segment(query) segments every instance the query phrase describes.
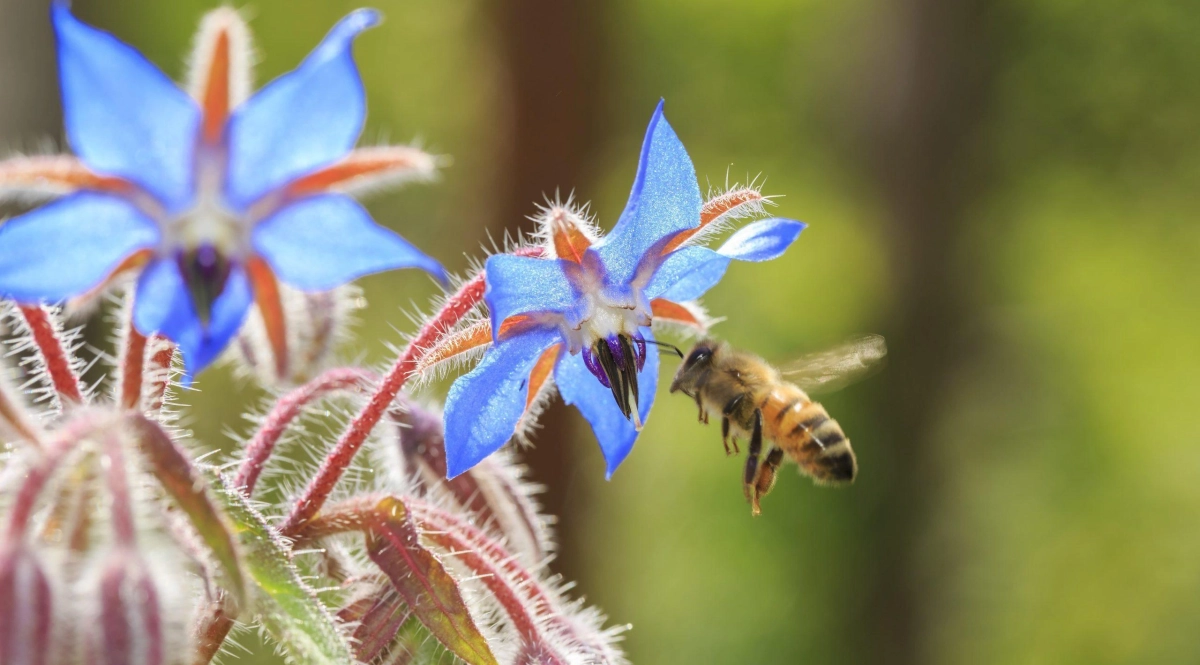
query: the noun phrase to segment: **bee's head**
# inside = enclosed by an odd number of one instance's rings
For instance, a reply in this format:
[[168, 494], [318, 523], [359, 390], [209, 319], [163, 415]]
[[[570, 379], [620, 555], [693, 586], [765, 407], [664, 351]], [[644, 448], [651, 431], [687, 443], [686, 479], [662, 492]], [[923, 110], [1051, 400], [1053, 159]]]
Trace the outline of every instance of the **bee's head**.
[[697, 393], [698, 386], [710, 370], [714, 354], [719, 351], [720, 343], [711, 339], [704, 339], [699, 342], [685, 355], [670, 387], [672, 393], [679, 391], [694, 397]]

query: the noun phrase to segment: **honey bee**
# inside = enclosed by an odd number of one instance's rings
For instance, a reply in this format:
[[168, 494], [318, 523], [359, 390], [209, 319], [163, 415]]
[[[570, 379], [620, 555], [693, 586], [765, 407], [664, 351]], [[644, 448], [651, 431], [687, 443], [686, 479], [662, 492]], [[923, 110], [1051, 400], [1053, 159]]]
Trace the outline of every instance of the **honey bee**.
[[[710, 415], [720, 414], [726, 455], [738, 453], [737, 438], [750, 440], [743, 480], [743, 490], [755, 516], [760, 514], [760, 499], [771, 491], [785, 455], [796, 462], [803, 473], [812, 477], [819, 484], [839, 485], [854, 481], [857, 470], [856, 458], [844, 431], [820, 403], [812, 401], [806, 391], [840, 389], [877, 367], [886, 354], [886, 345], [882, 336], [870, 335], [856, 338], [828, 350], [805, 356], [780, 371], [753, 354], [733, 349], [728, 344], [709, 339], [699, 341], [685, 357], [671, 384], [670, 392], [680, 391], [696, 400], [700, 422], [707, 423]], [[760, 463], [764, 438], [773, 444]]]

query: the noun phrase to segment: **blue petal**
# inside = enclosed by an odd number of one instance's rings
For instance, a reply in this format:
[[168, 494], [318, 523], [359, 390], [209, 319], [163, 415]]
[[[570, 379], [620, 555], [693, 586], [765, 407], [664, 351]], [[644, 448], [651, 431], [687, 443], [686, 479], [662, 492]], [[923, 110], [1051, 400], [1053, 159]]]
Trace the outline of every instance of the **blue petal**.
[[[606, 477], [610, 478], [617, 468], [630, 453], [639, 433], [617, 406], [610, 389], [605, 387], [589, 371], [583, 361], [581, 353], [562, 358], [557, 367], [555, 379], [559, 391], [566, 403], [576, 406], [590, 423], [606, 461]], [[639, 412], [642, 423], [646, 422], [653, 404], [657, 385], [659, 361], [657, 348], [653, 343], [648, 343], [646, 363], [639, 375]], [[648, 327], [640, 330], [648, 342], [653, 339]]]
[[778, 218], [771, 218], [752, 223], [740, 229], [727, 240], [718, 251], [724, 256], [743, 261], [761, 262], [779, 257], [796, 239], [806, 225], [800, 221]]
[[688, 246], [671, 253], [654, 274], [646, 288], [646, 297], [650, 299], [661, 297], [678, 302], [696, 299], [713, 287], [722, 279], [731, 260], [759, 262], [777, 258], [792, 244], [806, 225], [794, 220], [773, 218], [752, 223], [737, 231], [716, 251], [700, 246]]
[[549, 329], [536, 329], [491, 347], [477, 367], [471, 372], [457, 379], [448, 393], [445, 410], [445, 447], [448, 477], [452, 478], [468, 470], [505, 444], [512, 436], [525, 407], [530, 371], [544, 350], [560, 340], [557, 332]]
[[182, 277], [175, 263], [169, 260], [159, 260], [150, 265], [141, 276], [136, 294], [133, 316], [134, 326], [145, 335], [158, 332], [175, 342], [181, 350], [185, 369], [183, 380], [187, 384], [194, 375], [213, 362], [237, 333], [241, 326], [252, 302], [252, 294], [246, 275], [240, 266], [234, 267], [221, 294], [214, 302], [208, 327], [203, 326], [196, 314]]
[[169, 210], [181, 210], [191, 200], [193, 151], [200, 120], [200, 110], [192, 99], [136, 50], [107, 33], [88, 26], [71, 15], [65, 3], [56, 1], [52, 9], [52, 18], [57, 36], [64, 119], [67, 136], [72, 147], [87, 165], [97, 171], [121, 176], [136, 182], [159, 198]]
[[599, 249], [613, 283], [628, 282], [632, 277], [639, 261], [649, 248], [662, 239], [680, 231], [698, 226], [702, 201], [693, 165], [684, 147], [663, 115], [661, 100], [649, 124], [643, 146], [637, 174], [628, 203], [617, 224]]
[[60, 301], [85, 292], [101, 283], [123, 259], [136, 250], [154, 246], [159, 241], [159, 232], [155, 224], [121, 198], [82, 191], [8, 221], [0, 229], [0, 293], [21, 302]]
[[560, 259], [549, 260], [503, 254], [497, 254], [486, 259], [485, 270], [487, 275], [485, 297], [491, 315], [493, 334], [497, 333], [502, 322], [511, 316], [536, 312], [561, 312], [569, 309], [577, 303], [579, 297], [567, 276], [568, 263]]
[[646, 297], [650, 299], [662, 297], [678, 302], [696, 299], [718, 283], [724, 275], [731, 259], [705, 247], [695, 246], [688, 246], [671, 253], [657, 270], [646, 288]]
[[334, 162], [353, 148], [361, 131], [366, 111], [364, 89], [351, 52], [353, 40], [362, 31], [377, 24], [381, 16], [374, 10], [360, 9], [343, 18], [298, 68], [274, 80], [235, 110], [229, 122], [230, 162], [226, 191], [230, 204], [242, 210], [265, 193], [317, 168]]
[[445, 274], [439, 263], [422, 253], [394, 232], [375, 223], [364, 209], [352, 199], [342, 195], [330, 194], [305, 199], [285, 207], [257, 226], [252, 233], [252, 243], [256, 251], [268, 260], [274, 270], [283, 281], [299, 289], [314, 291], [328, 290], [367, 274], [396, 268], [415, 267], [423, 269], [444, 282]]

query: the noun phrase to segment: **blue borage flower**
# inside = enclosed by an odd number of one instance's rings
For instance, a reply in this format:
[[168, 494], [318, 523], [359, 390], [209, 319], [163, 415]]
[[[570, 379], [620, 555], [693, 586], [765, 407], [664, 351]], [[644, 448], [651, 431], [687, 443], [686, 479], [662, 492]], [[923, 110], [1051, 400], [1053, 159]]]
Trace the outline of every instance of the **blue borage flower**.
[[354, 37], [380, 20], [376, 10], [357, 10], [340, 21], [300, 65], [249, 97], [249, 32], [236, 12], [226, 8], [211, 12], [201, 25], [190, 91], [184, 92], [132, 47], [76, 19], [61, 1], [53, 5], [66, 133], [76, 155], [14, 159], [0, 165], [0, 189], [15, 187], [67, 197], [11, 220], [0, 229], [0, 294], [22, 302], [63, 301], [96, 288], [117, 273], [140, 268], [132, 320], [141, 333], [161, 332], [180, 346], [188, 376], [211, 363], [239, 328], [256, 297], [281, 364], [286, 344], [276, 278], [300, 290], [328, 290], [368, 273], [402, 267], [419, 267], [443, 279], [442, 267], [393, 232], [375, 224], [364, 209], [341, 191], [367, 177], [410, 176], [424, 154], [409, 148], [354, 148], [365, 118], [365, 93], [351, 53]]
[[658, 373], [658, 356], [650, 326], [657, 316], [686, 319], [689, 311], [684, 303], [699, 297], [722, 278], [730, 260], [761, 261], [779, 257], [805, 226], [794, 220], [768, 219], [752, 223], [735, 233], [718, 251], [689, 243], [700, 229], [703, 204], [694, 168], [687, 152], [664, 117], [661, 101], [649, 124], [630, 198], [613, 231], [601, 241], [569, 211], [551, 210], [544, 217], [544, 233], [553, 256], [551, 260], [500, 254], [486, 260], [486, 295], [493, 343], [475, 369], [454, 382], [446, 402], [446, 453], [450, 478], [467, 470], [507, 442], [551, 375], [566, 403], [576, 406], [590, 423], [606, 459], [608, 477], [628, 455], [653, 403]]

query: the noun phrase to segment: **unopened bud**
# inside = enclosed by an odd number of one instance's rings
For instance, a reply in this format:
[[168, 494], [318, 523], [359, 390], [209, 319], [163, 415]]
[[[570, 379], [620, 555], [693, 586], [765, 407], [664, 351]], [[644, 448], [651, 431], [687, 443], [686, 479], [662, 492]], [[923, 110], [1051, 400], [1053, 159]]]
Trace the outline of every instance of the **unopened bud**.
[[52, 662], [51, 651], [53, 643], [53, 615], [51, 586], [35, 555], [22, 544], [5, 544], [0, 552], [0, 665], [41, 665]]
[[153, 580], [141, 559], [129, 552], [116, 552], [105, 565], [100, 582], [100, 613], [97, 661], [109, 665], [161, 665], [165, 659], [164, 630], [160, 599]]

